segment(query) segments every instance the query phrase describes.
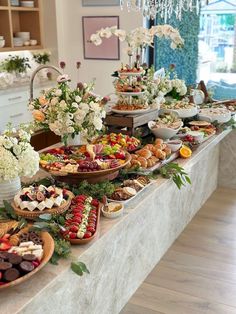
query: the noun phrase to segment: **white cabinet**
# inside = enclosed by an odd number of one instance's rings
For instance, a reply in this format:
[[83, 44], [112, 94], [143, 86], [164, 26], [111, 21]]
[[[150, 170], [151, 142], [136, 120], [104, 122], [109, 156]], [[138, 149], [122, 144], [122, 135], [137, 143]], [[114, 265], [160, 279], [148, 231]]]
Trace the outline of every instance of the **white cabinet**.
[[[32, 121], [32, 116], [31, 111], [30, 113], [28, 109], [29, 93], [30, 95], [28, 86], [20, 89], [5, 90], [4, 93], [0, 91], [0, 133], [5, 129], [8, 122], [12, 123], [14, 127], [18, 126], [22, 123], [27, 123]], [[38, 97], [41, 91], [45, 86], [39, 87], [34, 90], [34, 97]], [[47, 86], [46, 88], [51, 87]]]

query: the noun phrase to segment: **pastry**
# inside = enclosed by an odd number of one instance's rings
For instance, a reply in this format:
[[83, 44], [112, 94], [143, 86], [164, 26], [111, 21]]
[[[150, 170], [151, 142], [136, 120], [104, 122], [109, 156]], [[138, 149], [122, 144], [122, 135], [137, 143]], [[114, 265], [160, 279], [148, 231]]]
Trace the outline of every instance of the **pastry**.
[[147, 159], [141, 156], [139, 156], [137, 160], [138, 161], [140, 162], [142, 168], [147, 168]]
[[164, 151], [160, 151], [159, 156], [158, 158], [162, 160], [166, 159], [166, 153]]
[[164, 150], [164, 152], [165, 152], [167, 156], [171, 155], [171, 151], [170, 147], [167, 146]]
[[145, 158], [148, 159], [152, 156], [152, 153], [147, 149], [144, 148], [136, 152], [136, 154]]
[[140, 168], [141, 167], [141, 163], [137, 160], [132, 160], [131, 163], [131, 168]]
[[163, 139], [156, 138], [155, 141], [155, 145], [158, 144], [163, 144], [164, 143]]
[[127, 195], [131, 197], [137, 194], [136, 190], [134, 188], [128, 187], [124, 187], [123, 190], [123, 192]]
[[161, 149], [155, 149], [154, 152], [153, 152], [155, 157], [160, 159], [160, 158], [162, 151]]

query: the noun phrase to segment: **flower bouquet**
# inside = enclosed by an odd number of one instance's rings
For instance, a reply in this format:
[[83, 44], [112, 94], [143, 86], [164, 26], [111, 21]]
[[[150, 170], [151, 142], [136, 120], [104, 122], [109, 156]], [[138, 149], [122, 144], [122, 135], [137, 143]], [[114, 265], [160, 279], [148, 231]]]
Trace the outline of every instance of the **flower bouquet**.
[[3, 204], [3, 200], [11, 200], [21, 187], [20, 182], [20, 177], [23, 176], [32, 177], [39, 169], [39, 155], [29, 143], [31, 135], [30, 131], [28, 130], [28, 126], [22, 126], [22, 128], [18, 130], [18, 132], [9, 125], [8, 124], [8, 129], [0, 137], [0, 206], [4, 205]]
[[61, 137], [66, 146], [70, 137], [74, 138], [77, 134], [82, 134], [85, 139], [89, 140], [99, 135], [103, 127], [103, 118], [105, 118], [106, 113], [103, 104], [103, 99], [100, 97], [92, 93], [94, 87], [94, 83], [87, 84], [79, 83], [76, 89], [71, 89], [69, 85], [70, 78], [66, 75], [58, 76], [58, 86], [43, 92], [42, 96], [33, 100], [29, 105], [29, 108], [33, 115], [36, 127], [50, 130]]

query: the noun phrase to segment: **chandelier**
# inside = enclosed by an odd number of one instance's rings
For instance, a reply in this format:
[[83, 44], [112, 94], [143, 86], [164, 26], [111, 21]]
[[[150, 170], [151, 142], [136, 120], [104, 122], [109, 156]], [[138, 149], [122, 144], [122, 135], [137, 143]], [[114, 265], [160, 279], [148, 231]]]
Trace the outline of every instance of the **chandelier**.
[[178, 20], [182, 20], [182, 13], [187, 11], [199, 13], [202, 0], [120, 0], [120, 6], [122, 10], [127, 7], [128, 12], [132, 11], [141, 12], [144, 17], [151, 19], [155, 19], [157, 14], [162, 18], [163, 18], [165, 22], [174, 14]]

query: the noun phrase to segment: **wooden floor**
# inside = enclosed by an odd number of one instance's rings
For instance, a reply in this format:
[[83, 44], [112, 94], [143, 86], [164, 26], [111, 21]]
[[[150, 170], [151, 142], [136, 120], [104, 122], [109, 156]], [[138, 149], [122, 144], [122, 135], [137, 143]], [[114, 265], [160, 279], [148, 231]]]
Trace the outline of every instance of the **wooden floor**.
[[214, 193], [171, 247], [160, 262], [136, 292], [122, 311], [121, 314], [227, 314], [236, 314], [236, 190], [223, 189], [221, 188]]

